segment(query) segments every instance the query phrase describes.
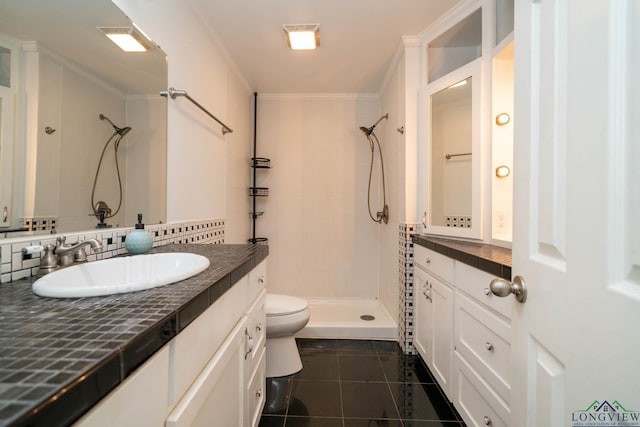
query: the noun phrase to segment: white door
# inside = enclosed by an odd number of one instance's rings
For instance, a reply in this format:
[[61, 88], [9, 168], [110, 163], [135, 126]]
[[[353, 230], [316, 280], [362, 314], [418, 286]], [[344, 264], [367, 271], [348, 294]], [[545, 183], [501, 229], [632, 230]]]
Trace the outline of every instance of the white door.
[[515, 126], [513, 274], [525, 277], [529, 297], [523, 305], [513, 299], [514, 313], [512, 426], [640, 426], [640, 199], [640, 2], [636, 0], [516, 0], [515, 41]]

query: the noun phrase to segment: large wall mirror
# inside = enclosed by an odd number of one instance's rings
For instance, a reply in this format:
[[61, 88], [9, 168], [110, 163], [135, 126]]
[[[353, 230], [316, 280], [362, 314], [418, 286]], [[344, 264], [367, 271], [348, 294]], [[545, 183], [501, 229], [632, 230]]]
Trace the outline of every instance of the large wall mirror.
[[158, 94], [167, 88], [167, 57], [158, 46], [149, 41], [145, 52], [124, 52], [107, 38], [100, 27], [136, 28], [130, 20], [111, 0], [77, 1], [6, 0], [0, 3], [0, 80], [6, 83], [0, 94], [0, 165], [6, 165], [10, 155], [12, 167], [0, 170], [0, 232], [9, 237], [16, 235], [8, 231], [29, 228], [41, 233], [66, 232], [96, 228], [100, 211], [106, 215], [105, 223], [111, 227], [134, 225], [138, 213], [143, 213], [146, 224], [164, 222], [166, 213], [166, 100]]
[[479, 106], [480, 81], [477, 62], [453, 72], [427, 87], [428, 136], [427, 147], [428, 166], [424, 178], [428, 183], [424, 222], [428, 233], [477, 238], [481, 236], [482, 222], [480, 204], [480, 159], [482, 155], [480, 147]]

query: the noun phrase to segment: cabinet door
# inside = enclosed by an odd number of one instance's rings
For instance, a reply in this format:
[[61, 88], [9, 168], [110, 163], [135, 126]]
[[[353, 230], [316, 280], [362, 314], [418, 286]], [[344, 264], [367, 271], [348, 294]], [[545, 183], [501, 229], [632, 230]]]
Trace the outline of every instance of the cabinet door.
[[244, 369], [246, 330], [246, 318], [243, 317], [204, 369], [167, 419], [166, 427], [219, 427], [244, 426]]
[[74, 424], [74, 427], [106, 427], [119, 426], [142, 427], [160, 427], [164, 425], [165, 418], [169, 408], [169, 387], [170, 351], [166, 345], [141, 367], [136, 371]]
[[449, 397], [451, 393], [451, 387], [450, 382], [452, 370], [453, 326], [453, 289], [419, 268], [415, 268], [414, 273], [416, 288], [414, 330], [414, 345], [439, 384]]
[[415, 285], [414, 289], [415, 299], [414, 334], [414, 344], [416, 349], [427, 365], [431, 365], [433, 352], [432, 347], [432, 340], [431, 319], [433, 310], [431, 301], [428, 277], [427, 273], [419, 268], [414, 268]]
[[432, 305], [431, 316], [433, 351], [432, 359], [430, 367], [432, 373], [437, 381], [450, 399], [451, 393], [452, 358], [453, 354], [453, 293], [452, 288], [440, 281], [428, 275], [429, 279], [430, 297]]

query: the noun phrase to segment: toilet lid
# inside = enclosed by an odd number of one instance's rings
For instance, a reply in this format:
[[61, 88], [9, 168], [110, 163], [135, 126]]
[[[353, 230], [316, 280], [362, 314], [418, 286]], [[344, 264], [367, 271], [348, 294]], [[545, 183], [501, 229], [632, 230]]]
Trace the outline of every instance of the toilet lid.
[[266, 312], [267, 316], [274, 316], [291, 314], [299, 312], [307, 309], [308, 305], [307, 301], [301, 298], [286, 295], [274, 294], [267, 294], [266, 299]]

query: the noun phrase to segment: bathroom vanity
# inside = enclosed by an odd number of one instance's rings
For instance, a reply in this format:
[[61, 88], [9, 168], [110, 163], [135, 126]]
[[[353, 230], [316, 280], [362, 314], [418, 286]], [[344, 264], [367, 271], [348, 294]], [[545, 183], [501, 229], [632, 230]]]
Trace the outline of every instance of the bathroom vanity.
[[414, 236], [414, 293], [415, 297], [414, 340], [415, 347], [448, 397], [468, 425], [510, 426], [511, 384], [511, 320], [512, 300], [494, 296], [488, 287], [492, 279], [500, 277], [511, 280], [511, 250], [478, 243], [471, 243], [424, 236]]
[[208, 257], [211, 263], [210, 267], [199, 275], [171, 285], [140, 292], [93, 298], [61, 299], [40, 298], [31, 293], [31, 279], [4, 285], [0, 292], [0, 315], [3, 321], [0, 327], [2, 385], [10, 386], [0, 390], [0, 426], [44, 425], [111, 426], [115, 425], [176, 426], [218, 425], [257, 426], [264, 403], [265, 369], [265, 298], [267, 245], [180, 245], [156, 247], [152, 252], [192, 252]]

